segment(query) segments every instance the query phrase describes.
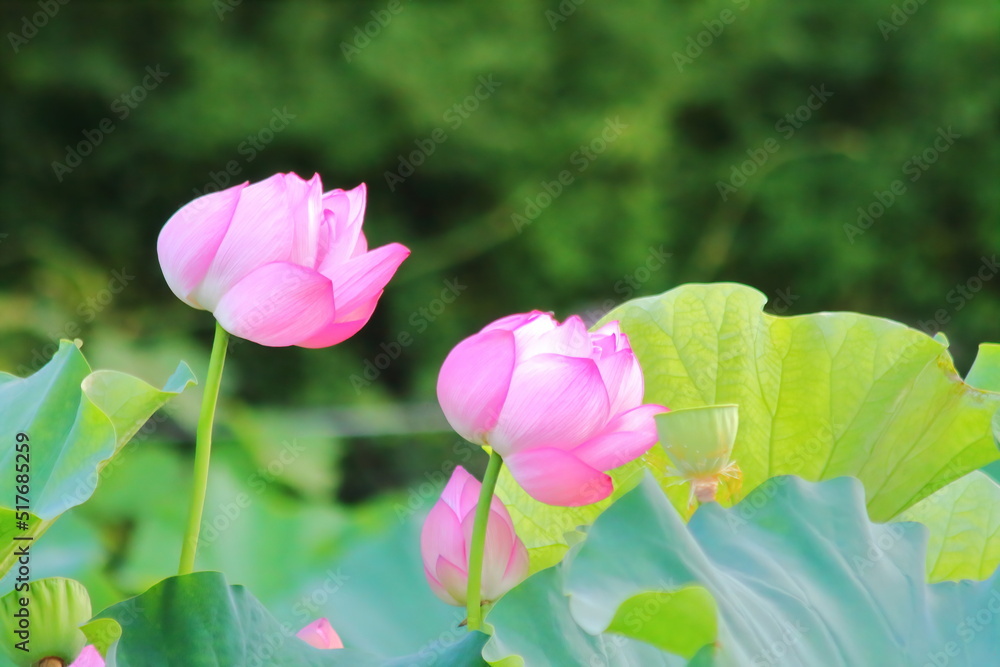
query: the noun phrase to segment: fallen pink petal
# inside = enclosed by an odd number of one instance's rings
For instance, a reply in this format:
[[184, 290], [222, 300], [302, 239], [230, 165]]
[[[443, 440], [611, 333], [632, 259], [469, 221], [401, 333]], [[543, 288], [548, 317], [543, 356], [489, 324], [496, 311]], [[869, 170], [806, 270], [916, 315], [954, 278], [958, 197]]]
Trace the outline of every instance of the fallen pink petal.
[[296, 636], [312, 646], [321, 649], [340, 649], [344, 648], [343, 642], [339, 636], [326, 618], [320, 618], [304, 627], [296, 633]]

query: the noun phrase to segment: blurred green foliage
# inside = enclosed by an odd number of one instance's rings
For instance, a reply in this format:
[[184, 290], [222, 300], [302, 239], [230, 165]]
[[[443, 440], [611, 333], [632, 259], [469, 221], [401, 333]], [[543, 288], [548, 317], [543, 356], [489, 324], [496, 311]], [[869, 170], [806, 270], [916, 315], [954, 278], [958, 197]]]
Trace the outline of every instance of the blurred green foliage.
[[[1000, 57], [1000, 5], [985, 0], [828, 2], [519, 0], [503, 3], [377, 2], [90, 2], [71, 0], [42, 22], [39, 2], [7, 2], [0, 6], [0, 154], [0, 367], [24, 375], [41, 366], [61, 337], [82, 338], [94, 367], [123, 369], [156, 383], [184, 358], [203, 377], [214, 322], [175, 299], [160, 276], [155, 253], [157, 231], [176, 209], [214, 184], [259, 180], [277, 171], [319, 172], [328, 188], [369, 184], [366, 232], [373, 246], [399, 240], [413, 249], [368, 326], [350, 341], [329, 350], [269, 349], [242, 342], [231, 349], [219, 422], [221, 471], [241, 483], [274, 461], [287, 441], [308, 444], [306, 455], [268, 483], [267, 494], [338, 518], [330, 500], [359, 501], [382, 489], [406, 490], [441, 481], [443, 459], [475, 468], [484, 464], [443, 427], [433, 399], [437, 368], [451, 346], [495, 317], [535, 308], [597, 319], [619, 302], [688, 282], [728, 280], [748, 283], [768, 294], [773, 313], [856, 310], [947, 333], [961, 371], [971, 362], [977, 342], [997, 339], [1000, 293], [991, 259], [999, 245], [1000, 81], [988, 66]], [[151, 559], [163, 542], [139, 515], [159, 512], [173, 522], [188, 484], [185, 466], [199, 392], [188, 392], [139, 447], [159, 450], [133, 460], [139, 484], [104, 483], [93, 505], [61, 530], [81, 530], [87, 513], [104, 528], [95, 567], [125, 590], [139, 590], [168, 566], [128, 555], [137, 544]], [[858, 229], [859, 207], [871, 210], [898, 179], [905, 188], [866, 229]], [[140, 511], [132, 494], [151, 489], [169, 499]], [[745, 174], [745, 184], [721, 197], [719, 182], [734, 182], [734, 169]], [[947, 128], [960, 136], [942, 152], [933, 143]], [[928, 170], [914, 169], [913, 157], [939, 150]], [[289, 595], [256, 591], [267, 603]], [[833, 93], [821, 103], [814, 90]]]

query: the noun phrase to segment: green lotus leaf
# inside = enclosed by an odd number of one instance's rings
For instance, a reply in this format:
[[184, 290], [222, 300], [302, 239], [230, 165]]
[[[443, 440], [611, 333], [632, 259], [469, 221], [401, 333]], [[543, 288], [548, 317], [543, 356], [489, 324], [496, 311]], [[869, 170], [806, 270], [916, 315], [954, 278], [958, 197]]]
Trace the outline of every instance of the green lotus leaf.
[[482, 654], [491, 664], [514, 665], [584, 664], [699, 665], [735, 666], [768, 664], [844, 666], [887, 664], [920, 666], [925, 664], [992, 665], [1000, 651], [1000, 571], [987, 581], [924, 584], [927, 530], [915, 523], [872, 524], [866, 510], [864, 488], [856, 479], [844, 478], [815, 483], [787, 475], [769, 480], [733, 508], [710, 502], [698, 509], [687, 524], [650, 476], [601, 514], [589, 530], [585, 541], [573, 548], [561, 564], [534, 575], [498, 601], [487, 619], [495, 632]]
[[[156, 410], [194, 381], [191, 370], [182, 362], [162, 391], [126, 374], [109, 371], [92, 372], [78, 347], [72, 342], [62, 341], [59, 350], [46, 365], [30, 377], [19, 378], [6, 374], [0, 375], [0, 470], [4, 471], [0, 478], [0, 576], [7, 572], [14, 563], [15, 535], [37, 538], [64, 512], [90, 498], [96, 488], [101, 471]], [[27, 528], [19, 527], [15, 521], [25, 520]]]
[[486, 636], [481, 633], [466, 633], [456, 642], [429, 642], [419, 654], [386, 661], [353, 648], [323, 650], [314, 648], [295, 636], [297, 628], [278, 621], [243, 586], [229, 586], [221, 572], [197, 572], [192, 574], [165, 579], [141, 595], [113, 606], [98, 615], [97, 620], [111, 619], [121, 627], [121, 636], [108, 650], [107, 663], [109, 667], [148, 666], [153, 655], [162, 664], [190, 667], [216, 667], [222, 665], [257, 665], [299, 667], [324, 666], [365, 667], [371, 665], [394, 665], [398, 667], [424, 664], [464, 666], [482, 664], [480, 655]]
[[782, 318], [761, 312], [767, 297], [753, 289], [736, 283], [680, 286], [659, 296], [633, 300], [613, 310], [604, 320], [620, 320], [644, 371], [647, 401], [677, 409], [729, 403], [739, 405], [739, 430], [732, 458], [743, 472], [743, 488], [734, 498], [738, 500], [770, 477], [791, 473], [815, 481], [850, 475], [863, 481], [870, 515], [877, 521], [889, 520], [950, 481], [1000, 458], [989, 425], [1000, 404], [1000, 394], [982, 391], [961, 381], [945, 345], [920, 332], [890, 320], [850, 313], [824, 313]]
[[978, 389], [994, 392], [1000, 392], [1000, 344], [984, 343], [979, 346], [977, 355], [969, 372], [966, 377], [966, 383]]
[[930, 581], [957, 581], [963, 579], [981, 580], [990, 576], [1000, 565], [1000, 485], [984, 473], [976, 471], [950, 483], [902, 513], [898, 519], [921, 522], [929, 528], [930, 534], [927, 555], [927, 570]]
[[[861, 479], [873, 519], [887, 521], [952, 481], [1000, 458], [990, 421], [1000, 407], [1000, 369], [998, 346], [984, 345], [966, 383], [956, 373], [944, 336], [935, 339], [894, 321], [851, 313], [824, 313], [782, 318], [761, 312], [767, 298], [747, 285], [725, 284], [684, 285], [658, 296], [632, 300], [611, 311], [600, 324], [619, 319], [644, 370], [647, 402], [661, 403], [676, 411], [722, 404], [738, 405], [739, 428], [731, 459], [741, 468], [742, 485], [720, 486], [718, 501], [728, 506], [771, 477], [791, 473], [814, 481], [849, 475]], [[559, 508], [538, 503], [523, 493], [509, 474], [502, 471], [497, 492], [510, 507], [515, 526], [528, 547], [533, 571], [555, 564], [564, 555], [578, 526], [590, 525], [611, 501], [581, 508]], [[687, 517], [690, 492], [659, 444], [637, 461], [611, 472], [618, 496], [635, 486], [644, 467], [650, 471], [679, 511]]]

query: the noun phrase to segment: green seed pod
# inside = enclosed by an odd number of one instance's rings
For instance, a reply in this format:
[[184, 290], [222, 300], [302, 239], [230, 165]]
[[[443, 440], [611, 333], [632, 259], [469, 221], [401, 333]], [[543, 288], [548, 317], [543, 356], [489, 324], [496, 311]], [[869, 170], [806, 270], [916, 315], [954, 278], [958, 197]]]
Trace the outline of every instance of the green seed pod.
[[722, 474], [730, 464], [730, 460], [738, 429], [738, 405], [715, 405], [702, 407], [675, 410], [655, 416], [660, 442], [672, 463], [683, 477], [689, 480], [697, 480]]
[[91, 603], [85, 587], [77, 581], [64, 578], [48, 578], [32, 582], [22, 591], [15, 590], [0, 598], [0, 642], [5, 653], [17, 667], [29, 667], [48, 658], [58, 658], [65, 664], [72, 662], [86, 644], [86, 638], [79, 626], [89, 621], [92, 615]]

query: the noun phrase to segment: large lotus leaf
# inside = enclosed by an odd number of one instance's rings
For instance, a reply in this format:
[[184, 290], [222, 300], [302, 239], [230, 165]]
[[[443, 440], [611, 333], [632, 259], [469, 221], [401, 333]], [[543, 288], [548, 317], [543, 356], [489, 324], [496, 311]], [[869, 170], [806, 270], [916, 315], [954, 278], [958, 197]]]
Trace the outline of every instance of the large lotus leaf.
[[[7, 572], [13, 561], [13, 535], [39, 537], [60, 514], [88, 499], [95, 490], [101, 469], [154, 412], [194, 380], [189, 368], [182, 362], [164, 389], [158, 390], [142, 381], [122, 373], [103, 371], [93, 373], [76, 345], [64, 340], [55, 356], [39, 371], [26, 379], [3, 374], [0, 389], [0, 470], [8, 471], [0, 477], [0, 574]], [[18, 482], [14, 474], [17, 465], [25, 463], [26, 457], [29, 465], [27, 504], [30, 508], [29, 527], [23, 531], [15, 526], [14, 515]], [[28, 452], [16, 450], [18, 434], [26, 434]]]
[[220, 572], [198, 572], [192, 574], [165, 579], [141, 595], [114, 605], [98, 615], [97, 619], [113, 619], [121, 628], [121, 637], [110, 648], [106, 657], [109, 667], [148, 666], [155, 657], [156, 664], [192, 667], [220, 667], [224, 665], [272, 665], [276, 666], [367, 665], [375, 663], [352, 650], [326, 651], [314, 648], [294, 636], [297, 629], [279, 623], [243, 586], [229, 586]]
[[949, 482], [1000, 457], [989, 423], [1000, 405], [1000, 394], [974, 389], [958, 377], [946, 345], [914, 329], [889, 320], [850, 313], [824, 313], [782, 318], [761, 312], [767, 297], [753, 289], [736, 283], [681, 286], [658, 296], [629, 301], [608, 314], [604, 320], [620, 320], [643, 367], [646, 385], [645, 400], [679, 408], [729, 403], [739, 405], [739, 431], [733, 457], [743, 471], [743, 487], [738, 499], [772, 476], [791, 473], [815, 481], [847, 475], [859, 478], [864, 485], [869, 510], [874, 520], [888, 520]]
[[528, 550], [532, 573], [554, 565], [562, 559], [569, 545], [582, 538], [582, 533], [577, 532], [577, 527], [589, 525], [613, 502], [636, 483], [643, 473], [641, 466], [632, 465], [627, 468], [630, 475], [623, 484], [621, 473], [616, 474], [615, 492], [611, 497], [595, 504], [578, 507], [561, 507], [546, 505], [531, 498], [515, 481], [506, 467], [502, 468], [497, 486], [497, 494], [508, 508], [519, 536]]
[[927, 554], [927, 571], [930, 581], [955, 581], [963, 579], [981, 580], [990, 576], [1000, 565], [1000, 486], [986, 474], [976, 471], [949, 484], [905, 511], [897, 518], [901, 520], [922, 522], [930, 529], [930, 536]]
[[482, 658], [482, 649], [489, 636], [481, 632], [470, 632], [462, 628], [462, 634], [455, 639], [448, 632], [445, 638], [432, 640], [417, 653], [410, 655], [388, 660], [380, 663], [385, 667], [486, 667], [487, 663]]
[[[669, 479], [666, 472], [671, 464], [661, 447], [656, 447], [638, 460], [610, 472], [614, 482], [614, 492], [607, 499], [591, 505], [576, 507], [563, 507], [547, 505], [536, 501], [523, 490], [513, 478], [506, 467], [502, 468], [497, 486], [497, 494], [508, 508], [518, 534], [528, 549], [532, 573], [558, 563], [571, 545], [582, 539], [583, 533], [577, 529], [590, 525], [611, 504], [633, 488], [648, 471], [655, 471], [654, 476], [660, 481], [666, 495], [682, 515], [689, 517], [693, 508], [689, 507], [689, 488], [676, 478]], [[729, 489], [723, 484], [719, 491], [719, 498], [723, 503], [729, 500]]]
[[[605, 511], [590, 528], [587, 538], [557, 567], [537, 574], [499, 601], [487, 619], [495, 631], [483, 654], [493, 664], [711, 665], [823, 665], [827, 667], [887, 664], [921, 666], [926, 664], [993, 665], [1000, 654], [1000, 572], [985, 582], [924, 584], [926, 528], [914, 523], [873, 524], [867, 516], [863, 486], [847, 477], [816, 484], [786, 475], [770, 480], [731, 509], [713, 502], [700, 508], [687, 524], [650, 478]], [[678, 622], [674, 602], [682, 593], [692, 596], [683, 604], [693, 611], [686, 622]], [[644, 653], [621, 637], [642, 641], [656, 654]], [[709, 602], [699, 590], [710, 594], [718, 613], [711, 615]], [[693, 637], [706, 642], [694, 653]]]
[[[118, 623], [122, 634], [107, 652], [108, 667], [125, 667], [158, 664], [191, 667], [218, 667], [236, 665], [258, 665], [299, 667], [326, 666], [364, 667], [368, 665], [481, 665], [480, 652], [486, 637], [481, 633], [468, 633], [459, 641], [447, 644], [430, 642], [421, 654], [386, 661], [354, 649], [322, 650], [314, 648], [294, 636], [298, 629], [275, 619], [243, 586], [228, 586], [223, 575], [216, 572], [199, 572], [165, 579], [141, 595], [113, 606], [100, 614], [96, 620], [110, 619]], [[392, 632], [394, 628], [387, 626], [380, 631]]]
[[966, 377], [966, 383], [979, 389], [995, 392], [1000, 391], [1000, 344], [984, 343], [979, 346], [977, 356]]
[[[248, 462], [237, 444], [218, 437], [213, 445], [213, 460], [198, 557], [199, 568], [225, 572], [229, 580], [247, 586], [279, 622], [296, 629], [319, 617], [327, 617], [347, 645], [386, 660], [408, 654], [444, 659], [470, 633], [458, 624], [465, 619], [465, 610], [443, 604], [429, 589], [421, 566], [419, 538], [424, 516], [440, 495], [440, 489], [427, 484], [407, 493], [386, 495], [348, 510], [335, 504], [292, 501], [286, 489], [254, 462]], [[86, 583], [93, 599], [108, 575], [122, 590], [144, 591], [176, 567], [186, 507], [168, 492], [183, 481], [186, 460], [176, 448], [143, 446], [123, 456], [113, 475], [104, 476], [94, 497], [83, 506], [63, 516], [46, 538], [44, 549], [34, 553], [33, 572], [68, 572], [50, 559], [54, 549], [79, 550], [79, 536], [64, 533], [65, 521], [76, 516], [88, 524], [98, 540], [107, 534], [106, 526], [130, 525], [127, 545], [100, 577], [77, 570], [69, 571]], [[103, 594], [100, 609], [121, 599]], [[275, 576], [275, 562], [281, 562], [282, 576]], [[162, 492], [151, 493], [150, 478]], [[308, 459], [313, 453], [307, 448], [300, 456]], [[433, 664], [427, 659], [415, 659], [417, 664]]]
[[[564, 593], [566, 568], [560, 566], [539, 572], [505, 595], [489, 614], [487, 621], [495, 630], [482, 653], [490, 664], [511, 667], [554, 665], [599, 665], [611, 667], [638, 665], [679, 667], [689, 664], [682, 656], [665, 652], [653, 644], [613, 632], [591, 633], [580, 626], [570, 613], [570, 598]], [[703, 608], [692, 605], [685, 609], [677, 605], [656, 605], [655, 610], [677, 611], [674, 620], [682, 619], [681, 627], [691, 630], [686, 615], [700, 621]], [[676, 649], [682, 651], [689, 646], [692, 637], [711, 641], [710, 624], [694, 627], [694, 634], [686, 635], [678, 631]], [[645, 621], [646, 615], [625, 610], [615, 618], [622, 624], [630, 624], [632, 617]]]

